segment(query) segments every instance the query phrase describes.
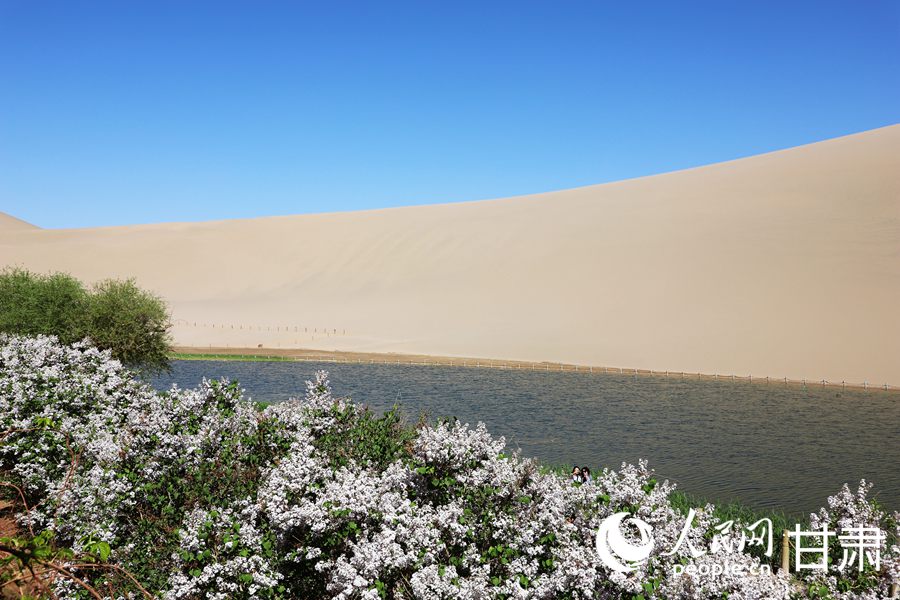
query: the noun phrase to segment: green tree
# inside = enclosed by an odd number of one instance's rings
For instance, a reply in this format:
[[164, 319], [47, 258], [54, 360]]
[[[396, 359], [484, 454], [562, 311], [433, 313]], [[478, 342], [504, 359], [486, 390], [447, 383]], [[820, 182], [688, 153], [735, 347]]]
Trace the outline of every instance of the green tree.
[[169, 331], [171, 324], [167, 306], [161, 298], [138, 287], [133, 280], [105, 280], [87, 290], [81, 282], [66, 273], [38, 274], [22, 269], [16, 268], [0, 272], [0, 332], [24, 335], [55, 335], [64, 343], [68, 344], [88, 338], [99, 348], [110, 350], [114, 358], [131, 367], [156, 371], [168, 368], [168, 355], [171, 349]]
[[124, 281], [108, 279], [95, 285], [89, 300], [90, 338], [98, 347], [111, 349], [114, 357], [127, 365], [144, 367], [154, 371], [168, 368], [168, 354], [172, 348], [169, 333], [171, 323], [165, 302], [159, 297], [138, 287], [132, 278]]
[[83, 339], [87, 334], [86, 316], [88, 304], [88, 294], [81, 282], [68, 274], [60, 273], [41, 275], [17, 268], [0, 272], [0, 331], [24, 335], [52, 334], [57, 336], [61, 342], [68, 344]]

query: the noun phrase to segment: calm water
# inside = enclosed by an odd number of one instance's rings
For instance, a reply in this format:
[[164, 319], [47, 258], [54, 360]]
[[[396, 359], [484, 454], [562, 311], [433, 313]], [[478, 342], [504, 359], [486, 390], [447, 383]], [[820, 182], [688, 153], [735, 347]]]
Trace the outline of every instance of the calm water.
[[900, 509], [900, 394], [873, 391], [706, 381], [673, 378], [412, 366], [314, 363], [174, 361], [172, 373], [154, 380], [156, 387], [193, 387], [204, 377], [238, 379], [251, 399], [277, 402], [304, 393], [304, 381], [320, 368], [330, 372], [333, 390], [382, 412], [398, 401], [412, 421], [423, 411], [430, 417], [451, 416], [472, 424], [482, 420], [493, 434], [506, 436], [508, 445], [549, 464], [613, 466], [646, 458], [657, 472], [690, 493], [717, 500], [734, 499], [759, 507], [779, 507], [790, 513], [806, 513], [817, 508], [846, 481], [853, 486], [861, 477], [875, 482], [877, 497], [892, 510]]

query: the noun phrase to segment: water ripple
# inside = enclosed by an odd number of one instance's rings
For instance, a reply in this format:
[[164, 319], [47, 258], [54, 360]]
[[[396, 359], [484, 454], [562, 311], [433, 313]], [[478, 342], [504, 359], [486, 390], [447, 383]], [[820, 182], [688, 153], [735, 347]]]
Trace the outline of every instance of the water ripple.
[[612, 466], [647, 458], [660, 475], [674, 481], [685, 491], [716, 500], [735, 499], [759, 507], [778, 507], [790, 513], [806, 513], [820, 506], [846, 482], [853, 486], [862, 478], [875, 482], [878, 498], [891, 509], [900, 509], [900, 396], [884, 392], [811, 387], [607, 375], [393, 365], [263, 362], [174, 361], [172, 372], [153, 381], [159, 387], [196, 385], [202, 377], [237, 379], [254, 400], [277, 402], [303, 393], [304, 383], [318, 368], [330, 371], [334, 391], [382, 411], [399, 401], [411, 421], [423, 412], [431, 418], [446, 416], [472, 423], [483, 420], [493, 434], [505, 436], [509, 445], [548, 464]]

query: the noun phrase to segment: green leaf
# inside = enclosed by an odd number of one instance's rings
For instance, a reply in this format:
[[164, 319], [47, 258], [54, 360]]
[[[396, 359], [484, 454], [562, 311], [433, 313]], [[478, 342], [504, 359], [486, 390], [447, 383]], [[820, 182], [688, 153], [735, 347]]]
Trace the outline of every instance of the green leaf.
[[108, 560], [111, 550], [109, 544], [105, 542], [99, 542], [94, 546], [97, 552], [102, 563]]

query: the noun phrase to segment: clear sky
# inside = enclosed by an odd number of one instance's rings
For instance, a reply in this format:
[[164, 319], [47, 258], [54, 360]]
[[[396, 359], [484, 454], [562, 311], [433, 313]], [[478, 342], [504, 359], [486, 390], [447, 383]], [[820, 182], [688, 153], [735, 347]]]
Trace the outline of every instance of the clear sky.
[[0, 0], [0, 209], [44, 227], [71, 227], [319, 212], [492, 198], [580, 186], [680, 169], [798, 145], [900, 122], [900, 1], [733, 2], [467, 1], [274, 2], [84, 1]]

